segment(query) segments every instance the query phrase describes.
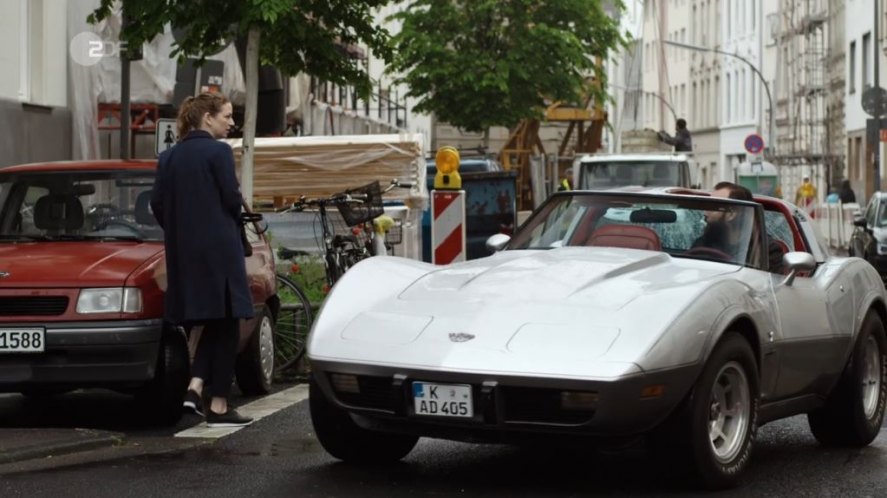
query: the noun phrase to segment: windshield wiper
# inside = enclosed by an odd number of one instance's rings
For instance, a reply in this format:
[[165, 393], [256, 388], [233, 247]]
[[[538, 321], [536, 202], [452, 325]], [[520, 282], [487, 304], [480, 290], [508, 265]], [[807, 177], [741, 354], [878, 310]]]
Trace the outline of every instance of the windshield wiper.
[[44, 235], [22, 234], [0, 234], [0, 241], [11, 241], [15, 242], [20, 241], [48, 241], [53, 239], [49, 237]]
[[145, 240], [140, 237], [132, 235], [86, 235], [78, 237], [84, 240], [118, 240], [125, 241], [142, 242]]

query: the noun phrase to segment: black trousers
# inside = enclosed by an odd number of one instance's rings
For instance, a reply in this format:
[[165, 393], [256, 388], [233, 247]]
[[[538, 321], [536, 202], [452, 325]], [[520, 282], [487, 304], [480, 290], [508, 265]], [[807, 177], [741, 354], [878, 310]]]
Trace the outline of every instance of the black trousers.
[[192, 377], [203, 379], [205, 385], [209, 386], [208, 391], [211, 397], [228, 397], [233, 380], [239, 335], [240, 320], [236, 317], [206, 321], [196, 350], [192, 368]]

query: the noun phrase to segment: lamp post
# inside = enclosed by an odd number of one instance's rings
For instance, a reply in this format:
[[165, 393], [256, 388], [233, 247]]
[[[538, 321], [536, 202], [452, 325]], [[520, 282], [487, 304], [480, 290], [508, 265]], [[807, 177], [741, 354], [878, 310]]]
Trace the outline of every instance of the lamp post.
[[625, 86], [608, 83], [608, 86], [613, 88], [618, 89], [624, 90], [630, 92], [638, 92], [643, 95], [651, 95], [655, 97], [661, 101], [669, 110], [672, 114], [675, 122], [677, 118], [676, 112], [670, 103], [664, 98], [657, 93], [653, 92], [644, 91], [640, 89], [636, 89], [630, 88]]
[[769, 86], [762, 74], [754, 64], [745, 58], [737, 54], [716, 49], [682, 43], [673, 41], [663, 40], [663, 43], [673, 46], [695, 51], [712, 52], [736, 58], [748, 65], [761, 81], [767, 94], [769, 110], [769, 121], [768, 140], [772, 156], [777, 147], [774, 139], [774, 111], [772, 99]]
[[669, 102], [657, 93], [653, 92], [643, 92], [643, 94], [648, 94], [653, 96], [660, 100], [670, 111], [672, 113], [674, 120], [672, 121], [677, 121], [678, 118], [674, 109]]

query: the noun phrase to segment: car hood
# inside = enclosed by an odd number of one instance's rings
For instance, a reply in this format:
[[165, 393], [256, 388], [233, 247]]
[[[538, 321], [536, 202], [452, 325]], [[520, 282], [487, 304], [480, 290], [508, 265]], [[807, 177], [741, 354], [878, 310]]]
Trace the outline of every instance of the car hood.
[[0, 280], [0, 288], [41, 288], [122, 286], [130, 274], [148, 259], [163, 251], [163, 245], [158, 243], [107, 242], [61, 241], [63, 242], [44, 242], [0, 244], [0, 271], [9, 274]]
[[[326, 303], [309, 341], [309, 352], [312, 359], [459, 371], [529, 374], [557, 377], [609, 379], [639, 373], [644, 366], [644, 357], [675, 321], [690, 309], [699, 297], [742, 268], [738, 266], [669, 256], [660, 252], [604, 248], [563, 248], [540, 251], [507, 251], [488, 258], [419, 273], [415, 265], [377, 265], [378, 275], [416, 273], [401, 293], [374, 299], [374, 303], [355, 309], [366, 287], [356, 279], [332, 291], [333, 302]], [[366, 276], [376, 267], [370, 264], [358, 269]]]
[[506, 251], [495, 256], [430, 272], [417, 280], [398, 296], [401, 300], [455, 303], [484, 303], [491, 306], [501, 302], [558, 303], [575, 303], [613, 310], [618, 309], [639, 295], [672, 287], [682, 287], [720, 275], [738, 271], [741, 267], [683, 258], [674, 258], [665, 253], [630, 249], [568, 247], [549, 250], [531, 251]]

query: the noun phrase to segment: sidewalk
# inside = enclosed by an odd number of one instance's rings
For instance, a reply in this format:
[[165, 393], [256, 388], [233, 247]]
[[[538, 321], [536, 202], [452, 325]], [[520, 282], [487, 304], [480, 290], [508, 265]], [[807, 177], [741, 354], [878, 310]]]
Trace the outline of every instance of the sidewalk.
[[4, 429], [0, 428], [0, 465], [33, 459], [51, 457], [76, 452], [122, 444], [125, 436], [121, 433], [89, 429], [52, 429], [34, 428]]

